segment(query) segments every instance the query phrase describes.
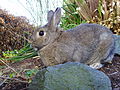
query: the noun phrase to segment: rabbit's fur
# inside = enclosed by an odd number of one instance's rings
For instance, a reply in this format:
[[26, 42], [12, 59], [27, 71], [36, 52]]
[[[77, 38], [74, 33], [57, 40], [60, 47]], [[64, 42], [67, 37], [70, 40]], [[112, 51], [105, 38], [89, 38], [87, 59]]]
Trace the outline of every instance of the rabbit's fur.
[[[40, 56], [45, 66], [49, 66], [59, 64], [70, 61], [75, 61], [90, 65], [92, 67], [97, 69], [103, 66], [102, 65], [101, 63], [110, 62], [111, 62], [112, 59], [114, 55], [114, 42], [113, 33], [107, 28], [97, 24], [82, 24], [76, 27], [66, 31], [62, 30], [58, 25], [60, 21], [61, 15], [61, 9], [59, 8], [57, 8], [54, 13], [52, 10], [48, 12], [48, 17], [47, 15], [48, 23], [42, 27], [40, 27], [36, 30], [34, 32], [32, 36], [32, 41], [33, 47], [38, 48], [38, 53]], [[39, 35], [42, 30], [43, 35]]]

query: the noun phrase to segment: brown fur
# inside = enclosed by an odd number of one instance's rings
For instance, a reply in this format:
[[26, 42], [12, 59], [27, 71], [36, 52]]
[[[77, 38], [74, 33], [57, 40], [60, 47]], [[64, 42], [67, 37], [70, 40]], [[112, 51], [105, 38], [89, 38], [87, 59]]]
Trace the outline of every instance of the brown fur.
[[[55, 12], [51, 11], [48, 12], [48, 23], [44, 26], [37, 29], [34, 33], [32, 37], [33, 43], [32, 43], [34, 48], [35, 47], [39, 49], [39, 51], [38, 52], [44, 64], [47, 66], [59, 64], [70, 61], [75, 61], [87, 64], [94, 68], [100, 68], [101, 66], [101, 61], [102, 63], [106, 62], [110, 62], [112, 60], [114, 53], [114, 40], [112, 32], [107, 28], [97, 24], [82, 24], [76, 27], [66, 31], [64, 31], [60, 28], [58, 26], [61, 16], [61, 9], [59, 8], [57, 8]], [[45, 32], [46, 34], [43, 36], [39, 36], [38, 34], [41, 30]]]

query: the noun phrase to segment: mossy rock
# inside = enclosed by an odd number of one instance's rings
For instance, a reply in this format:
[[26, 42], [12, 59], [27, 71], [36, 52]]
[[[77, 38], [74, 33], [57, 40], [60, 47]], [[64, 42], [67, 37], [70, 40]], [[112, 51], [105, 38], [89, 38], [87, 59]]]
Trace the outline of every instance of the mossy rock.
[[103, 72], [93, 69], [86, 65], [75, 62], [66, 62], [68, 63], [52, 66], [51, 66], [41, 70], [37, 73], [29, 87], [29, 90], [111, 90], [111, 84], [110, 80]]

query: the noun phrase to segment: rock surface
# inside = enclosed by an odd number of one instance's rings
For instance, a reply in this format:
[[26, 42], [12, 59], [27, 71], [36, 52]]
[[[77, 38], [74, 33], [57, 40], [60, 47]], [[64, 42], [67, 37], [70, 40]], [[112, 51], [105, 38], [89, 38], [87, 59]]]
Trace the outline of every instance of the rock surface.
[[120, 55], [120, 35], [114, 35], [115, 39], [115, 54], [116, 54]]
[[29, 87], [29, 90], [112, 90], [111, 85], [111, 83], [109, 79], [103, 72], [93, 69], [86, 65], [80, 63], [74, 62], [68, 62], [66, 63], [48, 67], [41, 70], [37, 73]]

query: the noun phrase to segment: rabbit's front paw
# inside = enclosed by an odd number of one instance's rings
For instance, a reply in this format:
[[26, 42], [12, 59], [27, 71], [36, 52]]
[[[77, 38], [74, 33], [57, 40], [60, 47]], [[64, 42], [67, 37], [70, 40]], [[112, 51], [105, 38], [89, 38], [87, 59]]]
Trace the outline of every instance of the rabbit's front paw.
[[98, 69], [102, 67], [103, 65], [100, 63], [96, 63], [89, 65], [89, 66], [95, 69]]

